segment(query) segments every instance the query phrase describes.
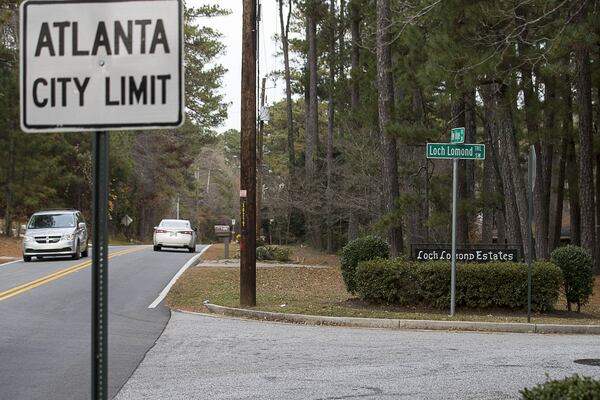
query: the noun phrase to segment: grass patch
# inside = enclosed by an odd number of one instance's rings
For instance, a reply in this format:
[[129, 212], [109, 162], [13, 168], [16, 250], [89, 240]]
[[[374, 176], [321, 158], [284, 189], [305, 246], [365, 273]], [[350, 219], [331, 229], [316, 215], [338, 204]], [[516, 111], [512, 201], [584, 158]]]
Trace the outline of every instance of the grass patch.
[[[206, 261], [213, 260], [219, 260], [224, 259], [224, 243], [217, 243], [215, 244], [211, 244], [209, 248], [205, 252], [202, 256], [202, 259]], [[238, 251], [240, 246], [234, 242], [229, 244], [229, 258], [232, 259], [239, 257]]]
[[[450, 319], [446, 310], [416, 308], [412, 307], [376, 306], [364, 303], [346, 292], [339, 268], [298, 268], [275, 267], [275, 268], [257, 268], [257, 305], [254, 309], [266, 311], [316, 315], [383, 318], [478, 321], [501, 322], [527, 322], [526, 310], [480, 309], [471, 310], [459, 308], [455, 317]], [[173, 287], [167, 298], [168, 305], [173, 308], [201, 312], [207, 311], [203, 304], [204, 300], [224, 306], [239, 307], [239, 270], [230, 268], [211, 268], [195, 267], [188, 270]], [[579, 313], [564, 311], [564, 302], [557, 303], [557, 311], [533, 314], [533, 322], [538, 323], [573, 324], [600, 324], [600, 296], [596, 295], [588, 305]], [[600, 277], [596, 278], [595, 294], [600, 293]]]

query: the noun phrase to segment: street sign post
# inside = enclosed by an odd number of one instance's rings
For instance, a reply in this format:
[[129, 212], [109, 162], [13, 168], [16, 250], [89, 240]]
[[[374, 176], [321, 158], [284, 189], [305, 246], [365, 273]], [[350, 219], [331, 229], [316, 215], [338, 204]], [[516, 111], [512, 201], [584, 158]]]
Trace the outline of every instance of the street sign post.
[[427, 143], [426, 153], [426, 157], [430, 159], [453, 159], [453, 165], [452, 207], [452, 220], [451, 269], [451, 293], [450, 316], [454, 316], [455, 312], [456, 294], [456, 236], [457, 214], [458, 178], [458, 162], [460, 159], [473, 160], [481, 160], [485, 159], [485, 144], [464, 144], [465, 132], [465, 127], [451, 129], [451, 143]]
[[454, 144], [460, 144], [464, 143], [465, 137], [465, 129], [464, 127], [461, 127], [457, 128], [452, 128], [451, 131], [451, 143]]
[[527, 316], [528, 322], [531, 322], [531, 308], [532, 286], [532, 265], [533, 243], [533, 233], [532, 229], [533, 221], [533, 190], [535, 185], [536, 175], [536, 153], [534, 145], [530, 145], [528, 159], [528, 228], [527, 232], [528, 236], [528, 254], [527, 258], [528, 268]]
[[109, 145], [108, 130], [143, 129], [177, 127], [183, 124], [184, 112], [183, 35], [183, 6], [181, 0], [25, 0], [20, 7], [20, 105], [22, 130], [28, 132], [94, 131], [92, 156], [93, 176], [92, 208], [93, 212], [92, 273], [92, 337], [91, 396], [93, 400], [104, 400], [108, 398], [108, 221]]

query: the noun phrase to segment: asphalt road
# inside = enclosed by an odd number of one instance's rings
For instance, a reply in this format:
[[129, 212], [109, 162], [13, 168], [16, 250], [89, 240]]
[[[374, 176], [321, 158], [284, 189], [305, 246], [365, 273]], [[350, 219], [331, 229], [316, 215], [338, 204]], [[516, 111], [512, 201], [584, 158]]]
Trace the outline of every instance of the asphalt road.
[[[90, 257], [79, 260], [58, 259], [0, 265], [0, 399], [82, 400], [91, 398], [90, 381], [91, 357], [90, 352], [91, 330], [91, 276]], [[173, 251], [153, 252], [150, 246], [127, 247], [110, 247], [109, 274], [109, 392], [111, 397], [117, 393], [162, 332], [170, 316], [169, 310], [162, 304], [152, 310], [148, 308], [181, 267], [194, 255], [185, 251]]]
[[559, 378], [576, 373], [600, 379], [600, 367], [578, 365], [573, 360], [587, 358], [600, 358], [600, 340], [597, 336], [471, 333], [426, 331], [400, 331], [291, 325], [185, 314], [174, 312], [162, 336], [118, 395], [116, 400], [168, 399], [172, 400], [195, 399], [271, 399], [275, 400], [398, 399], [519, 399], [519, 390], [545, 381], [547, 372], [551, 378]]

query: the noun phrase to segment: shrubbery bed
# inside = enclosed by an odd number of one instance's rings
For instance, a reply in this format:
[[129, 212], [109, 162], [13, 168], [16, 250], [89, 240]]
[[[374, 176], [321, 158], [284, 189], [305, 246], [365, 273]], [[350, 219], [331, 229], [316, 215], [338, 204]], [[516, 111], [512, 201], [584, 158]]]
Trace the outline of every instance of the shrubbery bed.
[[272, 245], [268, 245], [264, 246], [260, 246], [256, 248], [256, 260], [268, 260], [285, 261], [289, 261], [290, 257], [290, 250], [286, 248], [280, 246]]
[[532, 388], [526, 388], [521, 391], [521, 399], [526, 400], [591, 400], [600, 399], [600, 381], [592, 378], [576, 375], [556, 380], [549, 380], [545, 383]]
[[[362, 300], [381, 304], [412, 305], [439, 308], [449, 307], [450, 299], [451, 262], [444, 261], [419, 262], [395, 259], [377, 259], [358, 263], [355, 276], [355, 284], [356, 292]], [[519, 308], [527, 306], [527, 265], [523, 263], [498, 262], [494, 263], [457, 264], [456, 305], [472, 308], [505, 307], [512, 308]], [[561, 270], [550, 262], [535, 262], [532, 267], [532, 310], [543, 311], [551, 309], [558, 299], [562, 278]]]

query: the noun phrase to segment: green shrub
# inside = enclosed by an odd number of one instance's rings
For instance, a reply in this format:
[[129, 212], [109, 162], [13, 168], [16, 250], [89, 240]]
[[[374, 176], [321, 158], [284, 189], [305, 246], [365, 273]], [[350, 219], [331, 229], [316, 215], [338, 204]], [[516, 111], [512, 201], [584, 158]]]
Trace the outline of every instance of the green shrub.
[[261, 246], [256, 248], [256, 256], [257, 260], [267, 260], [288, 261], [290, 258], [290, 250], [286, 248], [280, 246], [270, 245], [265, 246]]
[[600, 400], [600, 381], [587, 377], [581, 377], [577, 374], [560, 380], [549, 380], [543, 384], [530, 388], [525, 388], [520, 392], [522, 400]]
[[585, 249], [575, 246], [567, 246], [555, 249], [551, 255], [551, 261], [555, 264], [563, 271], [564, 283], [563, 283], [568, 310], [571, 310], [571, 304], [576, 302], [579, 313], [581, 306], [588, 302], [593, 292], [593, 261], [591, 256]]
[[340, 259], [342, 274], [346, 287], [349, 292], [354, 293], [356, 289], [354, 281], [354, 277], [357, 264], [361, 261], [371, 260], [377, 258], [389, 258], [389, 247], [387, 243], [378, 237], [372, 236], [366, 236], [354, 240], [348, 243], [342, 250]]
[[[438, 308], [449, 307], [450, 301], [451, 262], [447, 261], [420, 262], [401, 260], [379, 260], [359, 262], [354, 279], [356, 292], [362, 300], [381, 304], [416, 305]], [[475, 263], [457, 264], [456, 305], [472, 308], [504, 307], [513, 308], [525, 307], [527, 303], [527, 265], [522, 263], [492, 262], [493, 263]], [[539, 311], [550, 310], [557, 300], [562, 280], [561, 270], [550, 262], [537, 262], [532, 265], [532, 309]]]

